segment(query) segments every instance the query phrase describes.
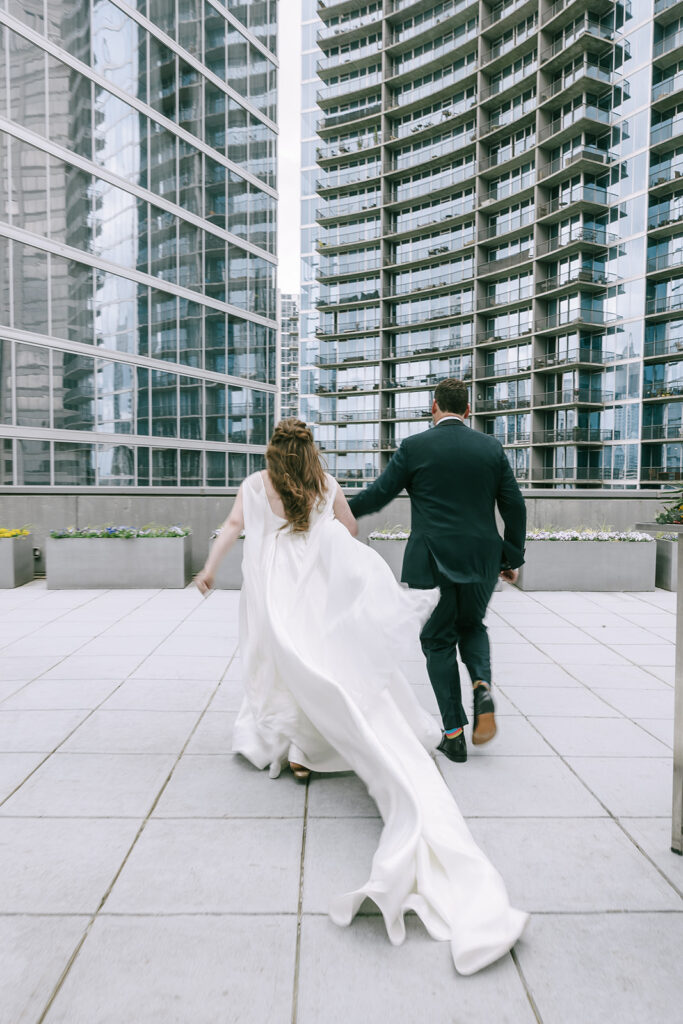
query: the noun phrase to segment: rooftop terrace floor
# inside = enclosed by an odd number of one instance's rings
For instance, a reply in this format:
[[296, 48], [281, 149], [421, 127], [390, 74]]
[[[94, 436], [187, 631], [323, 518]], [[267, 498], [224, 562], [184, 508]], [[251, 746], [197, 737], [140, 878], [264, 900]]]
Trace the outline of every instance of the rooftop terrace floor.
[[[236, 593], [216, 592], [204, 601], [195, 590], [48, 592], [40, 581], [0, 596], [0, 1024], [230, 1024], [353, 1024], [381, 1019], [406, 1024], [662, 1024], [679, 1019], [683, 1002], [683, 859], [670, 853], [675, 595], [660, 591], [644, 594], [522, 593], [509, 586], [494, 595], [490, 615], [500, 735], [461, 765], [436, 759], [476, 838], [503, 874], [513, 902], [533, 915], [513, 954], [473, 977], [456, 976], [447, 944], [432, 941], [413, 917], [404, 946], [393, 948], [371, 907], [347, 929], [339, 929], [325, 916], [329, 897], [364, 882], [381, 826], [374, 805], [354, 775], [320, 776], [301, 786], [287, 773], [273, 781], [230, 752], [231, 725], [241, 698]], [[426, 708], [437, 709], [418, 649], [404, 668]]]

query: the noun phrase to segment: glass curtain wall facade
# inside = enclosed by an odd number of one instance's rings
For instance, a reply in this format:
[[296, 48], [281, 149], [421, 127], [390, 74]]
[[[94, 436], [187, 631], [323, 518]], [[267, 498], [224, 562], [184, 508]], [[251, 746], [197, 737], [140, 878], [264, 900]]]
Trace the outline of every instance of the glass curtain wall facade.
[[447, 375], [470, 381], [475, 427], [500, 439], [519, 481], [542, 487], [633, 487], [681, 480], [681, 413], [683, 396], [683, 178], [683, 86], [683, 4], [669, 0], [557, 0], [513, 0], [496, 6], [482, 0], [327, 0], [319, 3], [318, 176], [319, 325], [318, 431], [333, 472], [352, 487], [375, 477], [404, 437], [427, 426], [434, 385]]
[[281, 294], [279, 316], [280, 390], [280, 418], [299, 417], [299, 295]]
[[0, 486], [226, 487], [260, 466], [276, 410], [276, 0], [139, 0], [128, 4], [97, 0], [0, 0]]

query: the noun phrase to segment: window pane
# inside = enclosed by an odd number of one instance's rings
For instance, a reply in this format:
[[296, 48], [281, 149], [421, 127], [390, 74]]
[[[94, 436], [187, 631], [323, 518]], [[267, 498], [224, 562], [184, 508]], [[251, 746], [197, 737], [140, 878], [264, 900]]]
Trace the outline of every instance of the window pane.
[[90, 444], [80, 444], [56, 442], [54, 447], [55, 485], [72, 486], [91, 486], [95, 484], [95, 473], [94, 469], [95, 461], [95, 446]]
[[21, 440], [17, 441], [17, 485], [50, 485], [50, 444], [46, 441]]
[[50, 426], [49, 398], [50, 394], [49, 379], [49, 350], [42, 348], [17, 343], [15, 347], [16, 355], [16, 424], [38, 428]]

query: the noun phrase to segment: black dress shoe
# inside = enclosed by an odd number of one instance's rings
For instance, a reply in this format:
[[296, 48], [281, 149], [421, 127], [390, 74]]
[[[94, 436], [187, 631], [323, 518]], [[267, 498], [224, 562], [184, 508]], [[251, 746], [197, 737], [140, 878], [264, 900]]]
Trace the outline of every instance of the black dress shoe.
[[495, 718], [495, 705], [488, 687], [480, 685], [474, 688], [474, 705], [472, 741], [474, 745], [481, 745], [488, 742], [495, 736], [497, 729]]
[[462, 763], [467, 761], [467, 747], [464, 732], [455, 737], [449, 738], [443, 733], [442, 740], [437, 749], [443, 753], [450, 761]]

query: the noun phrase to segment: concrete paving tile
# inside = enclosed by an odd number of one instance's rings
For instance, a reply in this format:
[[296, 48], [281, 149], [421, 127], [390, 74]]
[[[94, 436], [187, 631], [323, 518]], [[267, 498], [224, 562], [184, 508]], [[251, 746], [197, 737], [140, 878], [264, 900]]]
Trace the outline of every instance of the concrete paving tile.
[[2, 676], [4, 681], [29, 681], [43, 675], [59, 663], [63, 655], [28, 656], [16, 657], [6, 656], [3, 651], [2, 660]]
[[167, 820], [153, 819], [148, 822], [103, 908], [110, 913], [297, 913], [302, 838], [302, 821], [294, 819]]
[[0, 751], [11, 752], [42, 751], [51, 751], [61, 743], [65, 738], [89, 713], [85, 710], [53, 710], [49, 711], [35, 710], [4, 710], [0, 709]]
[[136, 656], [138, 662], [157, 648], [160, 642], [160, 637], [144, 635], [115, 636], [108, 633], [104, 633], [87, 642], [78, 652], [82, 656], [102, 657], [107, 658], [113, 655], [131, 657]]
[[71, 754], [57, 752], [48, 759], [0, 809], [0, 815], [8, 816], [65, 817], [126, 817], [143, 818], [149, 811], [175, 761], [174, 755], [165, 754]]
[[284, 771], [277, 780], [269, 779], [267, 771], [260, 771], [240, 756], [227, 753], [210, 756], [185, 754], [181, 759], [154, 812], [155, 817], [186, 817], [209, 818], [236, 817], [302, 817], [304, 808], [306, 787], [295, 780], [289, 771]]
[[612, 687], [608, 688], [594, 687], [593, 691], [596, 695], [606, 701], [627, 717], [633, 719], [638, 718], [673, 719], [674, 705], [674, 691], [670, 689], [655, 690], [644, 693], [631, 689], [627, 691]]
[[224, 680], [219, 686], [215, 693], [210, 706], [211, 711], [238, 711], [244, 698], [244, 689], [240, 680]]
[[423, 685], [419, 684], [413, 684], [413, 690], [421, 705], [429, 712], [433, 714], [438, 714], [438, 704], [433, 690], [430, 684]]
[[400, 669], [411, 684], [416, 685], [425, 686], [431, 688], [425, 660], [424, 658], [414, 661], [403, 661], [400, 665]]
[[664, 624], [660, 626], [651, 626], [649, 630], [651, 634], [667, 641], [671, 643], [675, 643], [676, 637], [676, 632], [675, 621], [673, 621], [669, 624]]
[[515, 686], [509, 688], [509, 698], [523, 715], [559, 716], [572, 715], [578, 717], [617, 717], [619, 713], [586, 689], [574, 687], [546, 687], [538, 685], [535, 686]]
[[132, 674], [132, 678], [152, 679], [211, 680], [218, 682], [231, 660], [228, 656], [217, 657], [191, 656], [165, 656], [153, 654], [142, 662]]
[[2, 658], [11, 657], [43, 657], [52, 659], [53, 663], [58, 659], [70, 654], [83, 645], [83, 638], [59, 635], [44, 637], [41, 631], [15, 641], [8, 646], [4, 647], [2, 653]]
[[584, 631], [573, 626], [567, 624], [561, 627], [520, 627], [519, 634], [530, 642], [536, 644], [555, 644], [584, 643], [589, 642], [589, 638]]
[[474, 838], [503, 875], [512, 904], [531, 912], [562, 912], [648, 910], [682, 910], [679, 896], [634, 846], [615, 822], [609, 819], [501, 819], [472, 819], [469, 823]]
[[172, 630], [172, 636], [179, 639], [185, 639], [197, 641], [204, 639], [214, 639], [223, 640], [232, 638], [236, 640], [238, 635], [237, 614], [209, 620], [198, 620], [194, 617], [186, 619]]
[[230, 662], [223, 678], [223, 681], [230, 681], [234, 680], [241, 681], [242, 677], [242, 668], [240, 659], [238, 653]]
[[560, 666], [549, 662], [545, 664], [527, 664], [517, 666], [513, 664], [503, 665], [493, 674], [496, 684], [506, 687], [515, 686], [533, 686], [540, 685], [550, 687], [579, 687], [580, 685], [571, 673]]
[[73, 655], [66, 658], [45, 674], [44, 679], [87, 679], [94, 678], [119, 680], [128, 676], [139, 663], [141, 659], [138, 655], [108, 656], [89, 656]]
[[191, 1024], [290, 1024], [292, 1013], [292, 982], [296, 944], [296, 918], [292, 916], [229, 916], [185, 916], [178, 918], [100, 917], [96, 922], [46, 1019], [49, 1024]]
[[629, 665], [618, 666], [588, 665], [572, 665], [571, 670], [572, 674], [578, 680], [591, 688], [598, 687], [612, 687], [622, 689], [633, 689], [640, 691], [649, 689], [660, 690], [664, 689], [661, 681], [640, 667]]
[[224, 658], [233, 657], [237, 647], [237, 637], [216, 636], [196, 637], [171, 635], [160, 644], [156, 651], [158, 656], [186, 656], [195, 657], [200, 651], [202, 656], [208, 656]]
[[108, 642], [114, 639], [121, 638], [125, 639], [134, 637], [154, 640], [158, 643], [172, 633], [174, 625], [165, 618], [155, 620], [150, 618], [147, 614], [142, 614], [138, 617], [128, 617], [112, 625], [99, 635], [102, 640]]
[[[588, 626], [584, 627], [586, 632], [600, 642], [612, 646], [619, 650], [621, 646], [630, 647], [634, 645], [651, 645], [657, 642], [658, 638], [653, 633], [632, 624], [622, 622], [622, 626], [615, 628], [609, 628], [598, 626], [592, 627]], [[625, 656], [630, 657], [628, 650]]]
[[10, 793], [32, 772], [45, 756], [44, 752], [38, 753], [0, 753], [0, 801], [5, 800]]
[[130, 819], [0, 818], [0, 913], [76, 914], [91, 913], [95, 911], [135, 837], [140, 822]]
[[216, 686], [215, 682], [208, 680], [148, 679], [136, 678], [127, 679], [105, 703], [104, 709], [198, 711], [206, 707]]
[[[594, 606], [591, 610], [582, 612], [573, 612], [571, 616], [571, 623], [574, 627], [584, 630], [588, 628], [609, 628], [620, 629], [624, 627], [624, 620], [623, 616]], [[570, 623], [566, 621], [565, 625], [569, 625]]]
[[298, 1024], [341, 1024], [387, 1020], [410, 1024], [426, 1021], [438, 1024], [535, 1024], [535, 1018], [510, 955], [472, 977], [457, 976], [450, 955], [449, 943], [431, 940], [418, 918], [407, 917], [407, 939], [401, 947], [393, 947], [388, 941], [382, 919], [378, 917], [358, 917], [349, 928], [339, 929], [326, 917], [305, 916], [302, 925], [301, 963], [299, 979]]
[[603, 718], [599, 719], [563, 717], [559, 718], [535, 716], [530, 720], [559, 754], [569, 756], [612, 757], [660, 757], [666, 752], [666, 748], [653, 737], [646, 734], [631, 722], [621, 718]]
[[89, 917], [65, 916], [59, 917], [8, 916], [0, 918], [0, 960], [3, 966], [3, 975], [12, 983], [3, 985], [0, 1002], [0, 1024], [16, 1024], [38, 1020], [59, 978], [88, 923]]
[[624, 818], [620, 820], [622, 826], [635, 842], [680, 892], [683, 892], [683, 857], [671, 851], [672, 834], [671, 820], [665, 818]]
[[548, 745], [535, 729], [521, 716], [510, 716], [505, 718], [501, 716], [497, 722], [498, 730], [495, 737], [483, 746], [474, 746], [471, 742], [472, 722], [465, 728], [468, 746], [468, 753], [471, 758], [485, 758], [491, 756], [507, 756], [512, 755], [536, 757], [549, 755], [553, 753]]
[[520, 757], [472, 758], [464, 765], [452, 763], [439, 754], [436, 761], [463, 814], [467, 816], [498, 817], [599, 817], [605, 815], [605, 811], [565, 764], [556, 757]]
[[646, 645], [636, 644], [622, 647], [625, 656], [638, 665], [647, 665], [653, 667], [673, 667], [675, 663], [675, 645], [659, 639], [658, 643]]
[[513, 665], [545, 664], [550, 662], [548, 655], [537, 647], [529, 643], [516, 643], [512, 644], [495, 644], [492, 649], [492, 659], [494, 672], [502, 666]]
[[679, 1020], [681, 1005], [680, 952], [683, 947], [683, 914], [618, 914], [614, 915], [539, 916], [532, 919], [518, 953], [522, 971], [533, 993], [543, 1024], [663, 1024]]
[[[25, 681], [17, 680], [0, 680], [0, 703], [17, 692], [26, 685]], [[0, 660], [2, 656], [0, 652]]]
[[[327, 914], [332, 898], [361, 887], [369, 878], [372, 868], [372, 860], [378, 844], [383, 826], [381, 819], [377, 817], [372, 818], [344, 817], [309, 818], [307, 829], [304, 869], [303, 912]], [[374, 915], [379, 914], [379, 908], [371, 901], [365, 900], [359, 913]]]
[[672, 795], [672, 765], [670, 753], [663, 757], [634, 757], [630, 759], [609, 757], [579, 757], [567, 759], [570, 765], [591, 791], [607, 808], [610, 813], [616, 816], [665, 816], [670, 818]]
[[576, 665], [628, 665], [626, 658], [610, 648], [596, 642], [591, 643], [575, 644], [540, 644], [541, 649], [556, 663], [570, 667]]
[[236, 716], [236, 712], [208, 711], [203, 716], [187, 748], [187, 754], [225, 754], [232, 752], [232, 737], [233, 727]]
[[63, 747], [64, 752], [109, 753], [178, 753], [187, 739], [198, 718], [198, 712], [162, 711], [132, 711], [99, 709], [94, 711]]
[[2, 709], [32, 709], [36, 710], [69, 709], [93, 709], [108, 697], [119, 685], [119, 681], [113, 680], [84, 679], [74, 680], [52, 680], [38, 679], [26, 685], [3, 702]]
[[519, 642], [520, 634], [524, 635], [522, 630], [518, 631], [510, 625], [490, 625], [488, 628], [489, 639], [492, 644], [503, 643], [514, 643]]
[[671, 749], [673, 749], [674, 729], [673, 720], [670, 716], [666, 719], [640, 718], [634, 716], [633, 721], [644, 730], [654, 736]]
[[314, 773], [309, 784], [308, 807], [308, 817], [342, 817], [378, 817], [377, 805], [370, 796], [364, 783], [353, 773], [319, 775]]

